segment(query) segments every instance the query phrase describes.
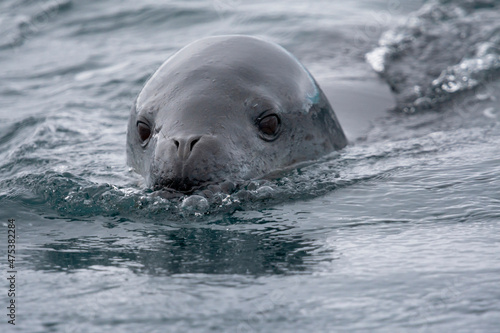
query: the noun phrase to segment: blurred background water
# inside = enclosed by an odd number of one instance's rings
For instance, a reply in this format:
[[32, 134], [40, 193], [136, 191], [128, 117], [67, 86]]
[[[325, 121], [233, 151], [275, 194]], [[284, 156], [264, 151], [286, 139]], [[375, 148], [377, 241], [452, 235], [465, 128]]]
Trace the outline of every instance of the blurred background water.
[[[421, 1], [391, 0], [249, 2], [241, 0], [185, 1], [132, 1], [4, 0], [0, 2], [0, 229], [3, 282], [1, 331], [36, 332], [255, 332], [412, 331], [499, 332], [500, 320], [500, 0]], [[168, 200], [155, 196], [125, 164], [125, 134], [129, 109], [145, 81], [168, 56], [191, 41], [216, 34], [252, 34], [279, 43], [296, 55], [328, 91], [334, 109], [355, 116], [347, 130], [351, 143], [345, 150], [271, 180], [254, 180], [229, 193], [218, 193], [209, 199], [194, 195]], [[17, 219], [17, 313], [15, 329], [7, 323], [7, 219]], [[390, 99], [390, 109], [382, 115], [376, 109]], [[356, 119], [365, 127], [356, 129]]]

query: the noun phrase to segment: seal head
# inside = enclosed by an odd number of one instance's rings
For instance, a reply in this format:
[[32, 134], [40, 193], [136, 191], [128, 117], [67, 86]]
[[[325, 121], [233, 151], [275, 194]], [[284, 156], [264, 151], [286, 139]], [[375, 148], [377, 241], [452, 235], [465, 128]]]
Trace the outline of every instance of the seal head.
[[130, 115], [127, 134], [127, 163], [140, 174], [144, 176], [148, 185], [156, 189], [167, 188], [188, 192], [200, 186], [227, 181], [236, 182], [263, 176], [273, 171], [300, 162], [314, 159], [345, 146], [347, 141], [343, 131], [327, 99], [311, 75], [299, 61], [283, 48], [273, 43], [249, 36], [217, 36], [203, 39], [192, 43], [180, 50], [166, 61], [147, 82], [134, 103]]

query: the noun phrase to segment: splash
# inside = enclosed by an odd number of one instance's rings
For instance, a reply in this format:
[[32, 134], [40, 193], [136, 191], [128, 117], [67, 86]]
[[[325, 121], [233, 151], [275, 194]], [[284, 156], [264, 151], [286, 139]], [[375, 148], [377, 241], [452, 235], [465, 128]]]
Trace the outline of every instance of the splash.
[[431, 108], [451, 99], [455, 96], [481, 87], [491, 81], [497, 80], [500, 70], [500, 11], [490, 9], [500, 7], [500, 1], [436, 1], [429, 2], [407, 20], [407, 22], [387, 32], [381, 37], [378, 47], [366, 55], [366, 59], [373, 69], [387, 81], [396, 95], [398, 110], [410, 113]]

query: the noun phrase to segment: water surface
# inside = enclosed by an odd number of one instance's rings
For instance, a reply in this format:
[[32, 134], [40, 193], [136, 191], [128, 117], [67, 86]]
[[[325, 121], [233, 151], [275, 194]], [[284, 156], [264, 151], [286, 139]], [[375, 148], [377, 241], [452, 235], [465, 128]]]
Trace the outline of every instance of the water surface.
[[[0, 187], [1, 252], [6, 259], [7, 219], [16, 218], [17, 246], [17, 313], [15, 329], [3, 317], [0, 330], [22, 332], [277, 332], [388, 331], [443, 332], [495, 332], [500, 326], [500, 2], [491, 0], [463, 1], [296, 1], [257, 2], [235, 1], [71, 1], [6, 0], [0, 3]], [[129, 109], [145, 81], [166, 58], [185, 44], [207, 35], [252, 34], [280, 43], [296, 55], [324, 87], [351, 141], [347, 149], [273, 179], [251, 181], [230, 193], [217, 193], [208, 199], [193, 195], [169, 200], [154, 195], [125, 164], [125, 132]], [[0, 300], [4, 309], [8, 301], [5, 281]], [[7, 275], [7, 261], [1, 260], [2, 277]]]

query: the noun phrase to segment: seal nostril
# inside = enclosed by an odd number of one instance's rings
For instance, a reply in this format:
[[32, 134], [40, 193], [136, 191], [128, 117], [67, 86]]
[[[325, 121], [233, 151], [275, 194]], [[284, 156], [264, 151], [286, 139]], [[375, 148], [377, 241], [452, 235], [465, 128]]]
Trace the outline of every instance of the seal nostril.
[[199, 142], [200, 138], [195, 138], [197, 139], [193, 139], [191, 142], [190, 147], [190, 151], [192, 151], [194, 146], [195, 146], [195, 144]]
[[180, 145], [179, 141], [178, 141], [174, 139], [175, 140], [173, 140], [175, 145], [177, 149], [179, 149], [179, 145]]

